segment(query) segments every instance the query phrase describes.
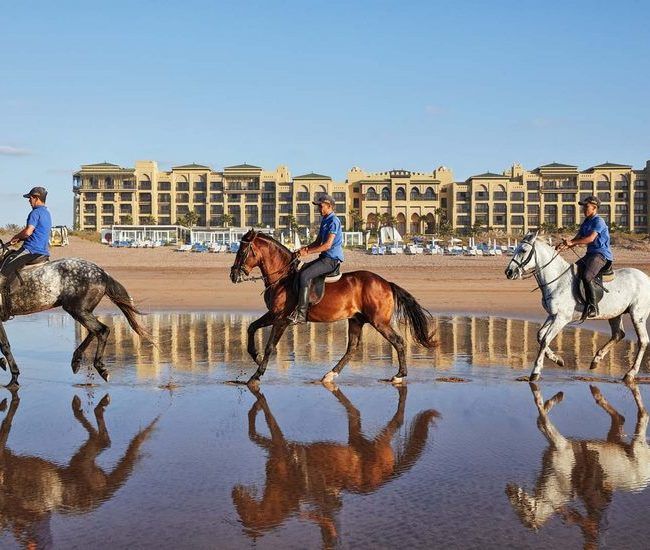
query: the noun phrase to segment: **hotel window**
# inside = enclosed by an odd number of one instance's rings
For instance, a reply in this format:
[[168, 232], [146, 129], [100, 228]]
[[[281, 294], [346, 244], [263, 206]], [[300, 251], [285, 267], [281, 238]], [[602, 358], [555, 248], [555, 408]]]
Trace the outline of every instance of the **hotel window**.
[[510, 200], [513, 201], [523, 201], [524, 199], [524, 193], [522, 192], [511, 192], [510, 195]]
[[120, 207], [120, 214], [132, 214], [132, 206], [129, 204], [121, 204]]
[[647, 181], [645, 180], [641, 180], [637, 179], [636, 181], [635, 179], [634, 185], [636, 189], [646, 189], [647, 187]]
[[105, 201], [114, 201], [114, 193], [102, 193], [102, 200]]
[[488, 213], [489, 211], [489, 205], [486, 203], [480, 203], [475, 205], [475, 212], [478, 213]]
[[465, 215], [458, 215], [456, 219], [457, 225], [461, 227], [466, 227], [470, 224], [469, 216]]
[[601, 192], [597, 193], [598, 198], [603, 202], [609, 202], [611, 199], [611, 194], [608, 192]]
[[593, 181], [590, 180], [580, 181], [580, 190], [592, 191], [593, 189]]
[[125, 189], [129, 189], [133, 190], [135, 189], [135, 185], [133, 181], [131, 180], [124, 180], [123, 185], [122, 187]]
[[139, 206], [139, 213], [142, 214], [152, 214], [152, 208], [151, 204], [142, 204], [140, 205]]
[[503, 191], [497, 191], [493, 193], [493, 199], [496, 200], [507, 200], [507, 193]]
[[629, 186], [628, 180], [625, 179], [621, 180], [615, 181], [615, 190], [628, 190]]
[[616, 192], [615, 195], [615, 200], [620, 201], [627, 201], [628, 199], [628, 193], [623, 191], [619, 192]]
[[635, 191], [634, 194], [634, 200], [637, 201], [646, 201], [647, 196], [645, 191]]
[[206, 182], [204, 181], [195, 181], [193, 184], [193, 191], [206, 191]]
[[97, 200], [97, 193], [91, 192], [93, 193], [85, 193], [83, 196], [86, 201], [88, 201], [93, 202]]
[[170, 191], [171, 189], [171, 182], [169, 181], [159, 181], [157, 185], [158, 190], [161, 191]]
[[576, 198], [576, 195], [573, 193], [563, 193], [562, 196], [562, 201], [565, 202], [575, 202]]
[[460, 202], [467, 201], [468, 199], [468, 193], [466, 192], [457, 192], [456, 195], [456, 200]]
[[511, 224], [515, 226], [523, 226], [524, 224], [524, 216], [512, 216], [511, 219]]
[[610, 183], [611, 182], [602, 180], [597, 182], [597, 189], [600, 190], [609, 190], [610, 188]]
[[250, 193], [245, 195], [245, 202], [248, 203], [258, 203], [259, 193]]
[[131, 202], [132, 200], [132, 193], [120, 193], [120, 201], [125, 202]]
[[141, 190], [151, 190], [152, 188], [151, 181], [147, 179], [148, 180], [140, 180], [138, 183], [138, 189]]
[[223, 182], [221, 181], [211, 181], [210, 184], [210, 190], [213, 191], [222, 191], [223, 189]]
[[493, 212], [496, 214], [502, 214], [507, 212], [507, 205], [504, 203], [496, 203], [493, 208]]
[[540, 209], [539, 205], [533, 205], [529, 204], [528, 206], [527, 204], [527, 210], [528, 214], [534, 214], [538, 215], [540, 210]]
[[647, 216], [643, 215], [637, 215], [635, 216], [634, 217], [634, 221], [635, 225], [639, 225], [644, 226], [647, 224]]
[[539, 202], [539, 193], [535, 192], [533, 193], [528, 193], [528, 195], [527, 200], [530, 202]]
[[224, 208], [222, 204], [217, 204], [219, 205], [211, 205], [210, 209], [210, 213], [213, 215], [219, 215], [223, 214], [224, 210]]
[[103, 204], [102, 207], [102, 213], [114, 213], [114, 205], [112, 204]]
[[643, 214], [647, 213], [647, 205], [642, 203], [641, 204], [637, 203], [635, 203], [634, 208], [634, 212], [637, 213], [643, 213]]
[[333, 195], [334, 200], [338, 203], [345, 203], [346, 199], [346, 193], [342, 192], [334, 192]]
[[239, 202], [241, 198], [241, 194], [238, 194], [234, 193], [228, 195], [228, 200], [231, 202]]
[[523, 213], [524, 211], [524, 204], [522, 203], [512, 203], [510, 209], [511, 207], [511, 213]]
[[204, 193], [194, 193], [193, 198], [193, 202], [196, 203], [204, 203], [206, 200], [206, 194]]
[[158, 202], [166, 204], [171, 202], [171, 194], [169, 193], [160, 193], [158, 196]]
[[527, 182], [527, 190], [530, 191], [537, 191], [539, 188], [539, 180], [530, 180], [528, 181]]
[[189, 203], [189, 193], [176, 193], [176, 202], [179, 203]]
[[210, 201], [213, 202], [223, 202], [223, 194], [221, 193], [211, 193], [210, 196]]
[[290, 214], [293, 212], [291, 204], [281, 204], [279, 208], [280, 213], [289, 214]]
[[102, 225], [107, 226], [112, 225], [114, 220], [113, 216], [103, 216], [102, 219]]
[[292, 196], [290, 192], [281, 192], [279, 195], [279, 200], [282, 202], [289, 202], [292, 200]]
[[161, 215], [171, 214], [171, 205], [168, 203], [164, 204], [159, 204], [158, 207], [158, 214]]
[[544, 198], [546, 202], [557, 202], [558, 198], [558, 194], [556, 193], [548, 193], [544, 195]]
[[189, 182], [185, 181], [178, 181], [176, 185], [176, 190], [178, 191], [182, 191], [186, 192], [189, 191]]
[[151, 198], [151, 193], [143, 193], [139, 194], [139, 202], [144, 203], [150, 203], [152, 199]]
[[307, 203], [296, 204], [296, 212], [300, 214], [302, 214], [309, 213], [310, 209], [310, 205]]
[[398, 187], [395, 194], [396, 200], [406, 200], [406, 193], [404, 188], [402, 187]]

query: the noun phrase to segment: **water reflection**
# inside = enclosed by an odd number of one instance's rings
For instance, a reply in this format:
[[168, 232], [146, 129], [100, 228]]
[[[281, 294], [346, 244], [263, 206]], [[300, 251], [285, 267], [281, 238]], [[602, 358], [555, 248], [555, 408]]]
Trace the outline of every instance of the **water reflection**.
[[138, 459], [140, 448], [155, 426], [157, 418], [133, 437], [125, 452], [112, 470], [106, 471], [96, 464], [99, 455], [112, 444], [104, 419], [104, 412], [110, 401], [109, 396], [105, 395], [94, 409], [97, 429], [84, 416], [79, 397], [75, 396], [72, 401], [72, 414], [88, 433], [88, 437], [65, 466], [38, 456], [30, 456], [14, 453], [7, 445], [13, 422], [19, 407], [20, 399], [17, 391], [13, 391], [8, 408], [6, 397], [0, 404], [0, 411], [6, 412], [0, 427], [0, 532], [10, 531], [17, 542], [27, 548], [50, 548], [53, 544], [50, 522], [53, 514], [85, 514], [95, 509], [108, 500], [126, 483]]
[[[537, 426], [550, 444], [542, 456], [542, 469], [534, 490], [530, 493], [514, 483], [507, 485], [506, 493], [515, 512], [525, 526], [537, 530], [554, 516], [558, 516], [568, 525], [578, 525], [583, 535], [585, 548], [597, 548], [605, 514], [617, 490], [635, 492], [644, 490], [650, 481], [650, 448], [647, 443], [648, 414], [644, 406], [638, 387], [631, 384], [630, 389], [637, 407], [637, 416], [634, 434], [630, 442], [625, 442], [623, 430], [625, 419], [607, 400], [596, 386], [590, 386], [591, 392], [596, 403], [610, 416], [611, 422], [609, 431], [605, 440], [594, 440], [565, 438], [548, 417], [550, 410], [563, 399], [563, 392], [558, 393], [545, 403], [537, 385], [530, 384], [538, 414]], [[582, 507], [576, 505], [575, 501], [582, 501]]]
[[[155, 313], [145, 317], [143, 321], [158, 343], [157, 348], [141, 342], [129, 327], [123, 317], [115, 316], [106, 321], [113, 329], [106, 356], [118, 364], [131, 364], [135, 360], [137, 376], [144, 379], [156, 377], [169, 365], [180, 371], [209, 371], [225, 363], [252, 370], [253, 364], [246, 350], [247, 327], [257, 316], [249, 314], [223, 313]], [[536, 355], [538, 347], [536, 337], [540, 325], [536, 322], [492, 317], [441, 316], [434, 319], [434, 324], [441, 344], [437, 349], [428, 351], [407, 339], [406, 354], [410, 367], [448, 370], [459, 366], [504, 366], [514, 369], [529, 369]], [[279, 343], [277, 357], [271, 358], [271, 369], [288, 370], [295, 359], [323, 365], [323, 373], [337, 361], [343, 353], [347, 339], [347, 323], [313, 324], [289, 328]], [[555, 339], [553, 347], [564, 358], [568, 368], [588, 366], [593, 356], [608, 339], [608, 334], [582, 328], [567, 328]], [[373, 328], [365, 327], [359, 348], [345, 372], [359, 368], [363, 365], [396, 362], [393, 348]], [[617, 344], [613, 351], [599, 366], [597, 373], [619, 376], [634, 359], [636, 346], [630, 339]], [[268, 332], [260, 330], [258, 334], [257, 348], [261, 349]], [[76, 339], [79, 343], [83, 336], [80, 327], [76, 324]]]
[[[348, 444], [325, 441], [305, 443], [287, 440], [275, 419], [263, 394], [255, 391], [256, 401], [248, 413], [248, 435], [250, 440], [267, 453], [266, 478], [261, 496], [257, 497], [258, 489], [236, 485], [231, 492], [234, 505], [247, 534], [252, 538], [281, 525], [292, 516], [298, 516], [319, 526], [324, 547], [334, 547], [338, 539], [337, 516], [343, 505], [343, 492], [368, 494], [375, 491], [413, 466], [422, 453], [427, 441], [430, 423], [439, 417], [439, 413], [433, 409], [421, 411], [411, 422], [406, 438], [398, 443], [397, 450], [393, 447], [393, 440], [404, 422], [407, 388], [399, 386], [396, 412], [383, 429], [372, 439], [363, 434], [361, 423], [361, 414], [339, 388], [331, 385], [330, 392], [345, 409], [348, 423]], [[260, 434], [257, 429], [256, 418], [261, 409], [271, 437]]]

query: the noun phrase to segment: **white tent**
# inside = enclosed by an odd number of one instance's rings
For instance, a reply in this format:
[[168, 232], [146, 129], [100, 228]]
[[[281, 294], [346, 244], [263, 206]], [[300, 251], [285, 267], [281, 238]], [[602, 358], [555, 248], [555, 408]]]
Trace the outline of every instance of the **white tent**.
[[380, 242], [383, 243], [392, 242], [396, 243], [403, 242], [403, 238], [397, 230], [396, 228], [387, 226], [381, 228], [380, 233]]

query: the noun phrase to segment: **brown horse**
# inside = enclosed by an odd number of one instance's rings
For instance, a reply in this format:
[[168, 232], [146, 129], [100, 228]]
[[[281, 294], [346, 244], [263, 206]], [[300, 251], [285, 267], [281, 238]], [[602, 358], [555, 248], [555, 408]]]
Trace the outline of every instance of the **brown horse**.
[[[407, 374], [403, 337], [392, 327], [392, 320], [404, 320], [410, 326], [411, 332], [416, 341], [430, 350], [437, 345], [433, 331], [429, 331], [430, 313], [419, 305], [412, 295], [400, 287], [369, 271], [345, 272], [337, 282], [327, 283], [324, 297], [319, 303], [310, 307], [307, 319], [311, 322], [332, 322], [348, 319], [348, 343], [346, 352], [333, 369], [323, 377], [322, 382], [331, 382], [342, 370], [359, 344], [363, 326], [369, 322], [397, 351], [399, 366], [397, 374], [390, 381], [399, 384]], [[248, 352], [259, 367], [248, 381], [248, 385], [257, 385], [267, 366], [270, 356], [290, 322], [287, 318], [298, 303], [293, 287], [297, 261], [290, 250], [270, 236], [252, 229], [243, 236], [230, 276], [233, 283], [245, 281], [255, 267], [259, 268], [266, 286], [264, 297], [268, 312], [249, 325], [248, 332]], [[258, 353], [255, 347], [254, 335], [257, 330], [268, 325], [272, 327], [263, 355]]]
[[[407, 386], [397, 386], [399, 394], [396, 412], [383, 429], [373, 438], [366, 437], [362, 430], [360, 412], [334, 384], [325, 384], [345, 409], [348, 423], [348, 444], [325, 441], [303, 443], [287, 440], [272, 413], [263, 394], [257, 390], [252, 390], [257, 399], [248, 414], [248, 431], [250, 440], [267, 452], [266, 479], [263, 493], [237, 484], [231, 492], [234, 504], [248, 535], [255, 537], [282, 525], [287, 519], [297, 514], [318, 524], [325, 548], [335, 547], [338, 540], [337, 517], [344, 501], [342, 492], [370, 494], [408, 470], [416, 463], [425, 448], [431, 423], [439, 418], [440, 414], [432, 409], [422, 411], [413, 418], [407, 435], [396, 451], [392, 443], [404, 422]], [[262, 410], [271, 437], [258, 433], [256, 426], [256, 417]], [[305, 507], [310, 510], [301, 512]]]

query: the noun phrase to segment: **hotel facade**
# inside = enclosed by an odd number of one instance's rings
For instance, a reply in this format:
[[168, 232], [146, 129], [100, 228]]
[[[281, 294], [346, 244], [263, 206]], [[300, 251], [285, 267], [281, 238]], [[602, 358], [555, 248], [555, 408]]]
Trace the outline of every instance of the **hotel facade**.
[[466, 233], [475, 228], [500, 230], [512, 234], [520, 234], [540, 226], [571, 228], [582, 221], [578, 200], [595, 194], [602, 202], [599, 212], [609, 223], [631, 232], [650, 233], [648, 224], [650, 160], [643, 169], [607, 162], [582, 170], [573, 165], [553, 163], [527, 170], [517, 163], [500, 174], [488, 172], [473, 176], [462, 182], [454, 181], [452, 170], [442, 166], [428, 173], [397, 170], [370, 174], [357, 167], [350, 170], [345, 181], [337, 182], [327, 175], [312, 173], [292, 177], [286, 165], [271, 171], [248, 164], [229, 166], [220, 171], [198, 164], [176, 166], [167, 172], [159, 170], [156, 161], [137, 161], [132, 169], [108, 163], [83, 165], [73, 176], [74, 229], [96, 231], [114, 224], [147, 224], [172, 225], [191, 212], [195, 213], [197, 227], [215, 228], [227, 225], [235, 227], [258, 226], [284, 229], [293, 224], [313, 228], [319, 224], [319, 214], [310, 202], [323, 193], [334, 196], [338, 215], [345, 229], [374, 228], [386, 223], [394, 224], [401, 234], [436, 234], [442, 224], [460, 233]]

